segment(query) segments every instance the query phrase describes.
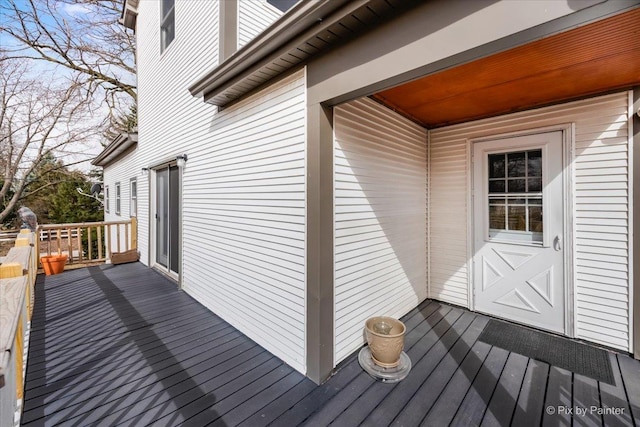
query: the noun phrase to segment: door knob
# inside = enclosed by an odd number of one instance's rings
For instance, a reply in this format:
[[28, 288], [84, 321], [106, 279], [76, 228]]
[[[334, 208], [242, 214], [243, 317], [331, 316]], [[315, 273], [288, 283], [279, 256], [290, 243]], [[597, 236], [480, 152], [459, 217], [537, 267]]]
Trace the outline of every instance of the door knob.
[[557, 252], [558, 251], [562, 250], [562, 239], [560, 235], [557, 235], [554, 240], [554, 248]]

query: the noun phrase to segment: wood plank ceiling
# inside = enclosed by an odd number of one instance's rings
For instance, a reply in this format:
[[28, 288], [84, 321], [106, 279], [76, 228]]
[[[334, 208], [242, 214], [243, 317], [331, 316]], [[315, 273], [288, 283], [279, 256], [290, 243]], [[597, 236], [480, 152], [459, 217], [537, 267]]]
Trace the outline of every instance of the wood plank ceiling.
[[424, 126], [431, 128], [488, 117], [629, 87], [640, 84], [640, 8], [539, 40], [528, 44], [418, 79], [408, 83], [374, 94], [376, 99]]

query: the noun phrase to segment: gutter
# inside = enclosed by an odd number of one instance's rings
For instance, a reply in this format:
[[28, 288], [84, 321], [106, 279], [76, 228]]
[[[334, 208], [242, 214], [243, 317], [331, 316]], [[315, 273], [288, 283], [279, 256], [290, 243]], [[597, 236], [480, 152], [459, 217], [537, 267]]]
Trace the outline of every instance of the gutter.
[[119, 135], [99, 154], [91, 162], [92, 165], [105, 167], [118, 158], [122, 154], [138, 142], [138, 135], [136, 131], [131, 133], [123, 133]]
[[[194, 96], [202, 96], [206, 102], [216, 105], [223, 106], [240, 97], [243, 91], [237, 90], [225, 96], [226, 100], [213, 100], [213, 96], [217, 96], [222, 92], [228, 90], [252, 74], [309, 41], [316, 38], [319, 34], [357, 10], [372, 2], [372, 0], [303, 0], [291, 9], [272, 25], [218, 66], [197, 80], [189, 89], [190, 93]], [[281, 73], [305, 61], [311, 54], [307, 55], [288, 67], [274, 66], [274, 68], [282, 68]], [[341, 39], [333, 37], [337, 40], [328, 40], [320, 39], [327, 45], [333, 45]]]

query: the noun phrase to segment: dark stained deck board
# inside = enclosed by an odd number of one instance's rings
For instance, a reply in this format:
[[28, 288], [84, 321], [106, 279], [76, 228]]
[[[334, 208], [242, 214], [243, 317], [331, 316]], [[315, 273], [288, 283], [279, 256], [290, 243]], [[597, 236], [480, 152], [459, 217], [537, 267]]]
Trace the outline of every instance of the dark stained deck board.
[[605, 425], [614, 427], [619, 426], [632, 426], [634, 425], [625, 388], [621, 377], [621, 373], [617, 358], [613, 353], [609, 354], [615, 381], [615, 385], [603, 383], [599, 383], [600, 387], [600, 397], [603, 408], [617, 408], [623, 412], [620, 415], [608, 413], [602, 414], [603, 420]]
[[[344, 393], [351, 393], [348, 387], [352, 381], [359, 376], [368, 377], [361, 369], [354, 354], [350, 363], [346, 364], [339, 374], [310, 394], [307, 398], [300, 401], [282, 416], [275, 420], [276, 425], [299, 425], [315, 412], [324, 407], [329, 400], [334, 398], [344, 390]], [[437, 336], [433, 333], [425, 339], [425, 337], [431, 329], [430, 324], [436, 324], [452, 311], [451, 307], [439, 305], [427, 307], [424, 316], [430, 322], [422, 322], [408, 333], [406, 343], [409, 355], [415, 365], [416, 359], [414, 355], [418, 351], [422, 352], [429, 348], [429, 341], [433, 344], [437, 341]], [[388, 390], [393, 385], [378, 383], [374, 383], [371, 388]], [[452, 319], [461, 316], [462, 312], [458, 311]], [[416, 346], [416, 342], [420, 342], [420, 346]]]
[[[193, 378], [197, 384], [196, 388], [191, 384], [176, 384], [173, 389], [157, 389], [158, 395], [150, 395], [141, 400], [135, 397], [129, 400], [131, 408], [123, 409], [106, 414], [100, 421], [103, 425], [110, 425], [124, 421], [132, 425], [146, 425], [151, 422], [157, 425], [176, 425], [199, 415], [207, 420], [214, 420], [219, 418], [223, 413], [218, 412], [216, 405], [228, 399], [239, 391], [259, 382], [272, 382], [274, 376], [284, 376], [283, 369], [288, 373], [291, 368], [283, 366], [281, 361], [269, 355], [269, 358], [253, 367], [246, 366], [245, 369], [218, 372], [217, 376], [204, 381]], [[237, 402], [242, 401], [242, 396], [239, 396]]]
[[[47, 349], [47, 355], [58, 351], [62, 351], [66, 352], [71, 351], [75, 352], [105, 343], [112, 342], [114, 337], [118, 337], [125, 333], [144, 333], [144, 329], [151, 327], [158, 329], [165, 327], [170, 328], [175, 320], [176, 322], [187, 319], [192, 325], [195, 324], [194, 319], [194, 314], [186, 307], [181, 311], [175, 310], [160, 314], [163, 317], [156, 317], [151, 314], [142, 313], [146, 318], [145, 322], [129, 323], [117, 328], [111, 328], [109, 322], [116, 322], [123, 323], [121, 319], [106, 318], [102, 318], [94, 325], [88, 324], [79, 320], [77, 323], [83, 323], [82, 331], [66, 336], [62, 335], [50, 337], [50, 343], [43, 340], [39, 340], [34, 343], [33, 350]], [[211, 319], [205, 313], [201, 313], [196, 316], [208, 320]], [[102, 324], [105, 328], [100, 330]]]
[[598, 383], [596, 380], [577, 374], [573, 374], [573, 407], [588, 409], [580, 419], [580, 425], [585, 427], [600, 426], [603, 422], [602, 416], [591, 411], [591, 407], [601, 407]]
[[496, 427], [509, 425], [514, 412], [518, 397], [529, 359], [526, 357], [516, 353], [509, 353], [508, 359], [502, 372], [499, 379], [498, 384], [489, 402], [480, 426], [491, 427]]
[[486, 318], [474, 318], [466, 330], [462, 332], [457, 331], [457, 339], [411, 400], [396, 418], [394, 422], [404, 425], [448, 425], [454, 417], [459, 406], [475, 378], [490, 350], [490, 346], [477, 340], [486, 323]]
[[[322, 407], [322, 411], [316, 413], [306, 420], [304, 424], [312, 426], [328, 424], [330, 422], [334, 422], [340, 425], [356, 425], [354, 420], [350, 418], [353, 411], [357, 412], [356, 417], [361, 418], [369, 413], [370, 405], [376, 401], [373, 401], [360, 398], [364, 393], [372, 389], [377, 385], [383, 386], [382, 389], [387, 390], [394, 387], [393, 385], [378, 383], [366, 373], [362, 371], [348, 386], [344, 388], [328, 403]], [[406, 341], [406, 350], [412, 360], [419, 357], [423, 356], [424, 352], [416, 352], [420, 347], [416, 346], [425, 336], [429, 329], [415, 327], [407, 334]], [[424, 312], [417, 316], [422, 319], [428, 318], [435, 323], [443, 319], [441, 312], [442, 306], [433, 304], [425, 308]], [[438, 340], [434, 335], [433, 341], [434, 343]], [[348, 409], [349, 413], [343, 414]], [[443, 310], [447, 313], [448, 309]], [[426, 345], [423, 350], [427, 349]]]
[[309, 381], [302, 381], [290, 388], [284, 393], [278, 396], [261, 409], [238, 424], [240, 426], [248, 427], [265, 426], [270, 424], [277, 418], [314, 391], [320, 387]]
[[549, 370], [549, 365], [543, 362], [530, 359], [527, 367], [516, 405], [516, 409], [512, 418], [511, 425], [521, 426], [532, 425], [540, 425], [544, 408], [544, 399]]
[[[555, 366], [550, 366], [545, 398], [543, 417], [543, 426], [547, 426], [564, 425], [570, 426], [572, 415], [569, 411], [574, 409], [572, 405], [573, 401], [572, 376], [572, 372], [566, 370]], [[554, 412], [550, 414], [552, 407]]]
[[[227, 324], [221, 324], [219, 328], [210, 330], [197, 336], [190, 335], [180, 339], [169, 341], [164, 349], [161, 345], [150, 346], [146, 345], [137, 349], [132, 345], [122, 348], [118, 342], [96, 354], [88, 354], [83, 361], [76, 360], [72, 363], [65, 363], [55, 369], [43, 369], [35, 373], [30, 379], [30, 388], [34, 388], [60, 381], [72, 381], [72, 377], [80, 377], [84, 379], [100, 376], [107, 381], [113, 380], [103, 373], [108, 370], [110, 376], [119, 375], [120, 371], [126, 371], [138, 365], [147, 366], [147, 358], [155, 357], [159, 361], [170, 358], [164, 350], [168, 349], [173, 353], [187, 352], [197, 347], [201, 347], [205, 345], [201, 340], [208, 339], [215, 339], [227, 341], [235, 339], [241, 335]], [[144, 356], [139, 353], [144, 351]]]
[[[405, 349], [414, 366], [408, 378], [396, 385], [376, 382], [360, 369], [355, 352], [340, 364], [335, 375], [319, 387], [269, 353], [187, 295], [161, 275], [139, 263], [76, 270], [57, 276], [39, 277], [31, 334], [23, 425], [102, 425], [269, 426], [446, 425], [539, 425], [543, 420], [552, 425], [640, 425], [640, 363], [624, 355], [610, 354], [617, 385], [610, 386], [476, 340], [489, 318], [457, 307], [427, 300], [403, 317], [407, 330]], [[551, 417], [544, 410], [547, 405], [576, 407], [607, 406], [622, 407], [627, 417], [595, 416]]]
[[636, 427], [640, 427], [640, 364], [638, 361], [626, 356], [618, 355], [617, 358], [630, 407]]
[[[415, 393], [431, 370], [446, 353], [446, 345], [440, 344], [440, 337], [447, 336], [453, 325], [457, 325], [462, 330], [467, 326], [466, 320], [458, 321], [463, 315], [463, 310], [442, 306], [431, 316], [427, 317], [427, 325], [433, 325], [407, 352], [412, 362], [412, 374], [400, 383], [394, 385], [375, 383], [372, 387], [377, 394], [378, 404], [371, 410], [367, 410], [359, 414], [354, 414], [359, 408], [356, 404], [345, 414], [345, 418], [352, 417], [364, 418], [363, 424], [379, 424], [390, 423], [395, 416]], [[379, 400], [380, 396], [384, 396], [384, 400]], [[385, 396], [385, 393], [390, 387], [391, 389]]]
[[[124, 397], [133, 392], [138, 393], [142, 390], [149, 393], [154, 385], [159, 381], [165, 386], [171, 385], [176, 382], [184, 381], [185, 370], [192, 377], [204, 370], [208, 370], [229, 360], [233, 361], [225, 365], [225, 369], [236, 366], [246, 358], [264, 354], [264, 358], [269, 357], [264, 350], [252, 343], [244, 341], [230, 346], [221, 345], [214, 351], [206, 351], [200, 352], [195, 360], [186, 360], [177, 365], [174, 360], [165, 365], [153, 365], [153, 371], [146, 370], [141, 372], [132, 369], [127, 377], [119, 371], [120, 376], [110, 381], [93, 382], [91, 386], [81, 391], [77, 391], [66, 387], [64, 395], [59, 398], [53, 403], [46, 406], [53, 411], [66, 411], [74, 405], [81, 405], [87, 409]], [[53, 383], [54, 388], [61, 388], [57, 384]], [[256, 363], [253, 359], [251, 363]]]
[[[358, 425], [371, 413], [390, 391], [394, 388], [394, 384], [385, 384], [376, 382], [372, 382], [372, 384], [343, 412], [339, 416], [334, 422], [339, 425]], [[405, 351], [411, 356], [418, 357], [421, 356], [412, 349], [418, 341], [424, 338], [431, 328], [431, 325], [437, 324], [450, 309], [434, 302], [422, 303], [420, 311], [408, 318], [406, 324], [409, 331], [405, 340]], [[359, 375], [369, 378], [368, 374], [362, 371]]]
[[[509, 352], [498, 347], [492, 347], [461, 404], [458, 408], [451, 425], [469, 426], [473, 425], [477, 426], [481, 424], [486, 410], [491, 399], [496, 389], [502, 386], [498, 383], [509, 356]], [[508, 399], [505, 399], [504, 404], [509, 405]]]
[[133, 345], [123, 346], [119, 339], [101, 346], [97, 345], [80, 353], [69, 352], [63, 356], [69, 360], [50, 368], [45, 363], [33, 365], [34, 370], [30, 372], [31, 387], [40, 386], [39, 382], [56, 376], [64, 377], [71, 376], [75, 373], [81, 373], [93, 370], [99, 360], [102, 366], [107, 363], [117, 364], [121, 367], [133, 363], [138, 359], [144, 357], [139, 353], [143, 351], [146, 357], [162, 351], [164, 345], [168, 348], [179, 348], [183, 346], [190, 346], [208, 335], [214, 338], [236, 332], [227, 324], [222, 322], [217, 324], [213, 324], [200, 328], [196, 325], [191, 324], [191, 332], [183, 329], [182, 336], [174, 333], [169, 333], [160, 341], [151, 336], [144, 337], [136, 341], [137, 347]]
[[[411, 406], [415, 403], [420, 404], [418, 398], [422, 397], [419, 392], [424, 383], [432, 378], [432, 374], [438, 375], [436, 368], [454, 345], [472, 323], [475, 317], [470, 313], [457, 309], [453, 309], [440, 321], [436, 324], [428, 334], [414, 346], [416, 357], [410, 355], [412, 361], [416, 361], [411, 374], [404, 380], [396, 385], [386, 398], [371, 412], [363, 422], [364, 425], [387, 425], [394, 421], [406, 406]], [[425, 348], [419, 348], [423, 344]]]

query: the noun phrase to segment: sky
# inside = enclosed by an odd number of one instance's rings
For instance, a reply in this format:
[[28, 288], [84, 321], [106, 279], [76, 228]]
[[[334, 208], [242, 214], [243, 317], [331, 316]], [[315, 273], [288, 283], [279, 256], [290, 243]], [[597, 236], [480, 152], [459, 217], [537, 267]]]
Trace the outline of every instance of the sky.
[[[89, 163], [93, 158], [102, 151], [102, 143], [109, 142], [100, 137], [95, 137], [86, 144], [70, 147], [70, 153], [64, 156], [63, 160], [66, 163], [75, 163], [84, 159], [85, 161], [70, 168], [86, 172], [95, 168]], [[71, 71], [64, 67], [40, 60], [33, 60], [29, 66], [31, 75], [38, 79], [46, 80], [53, 79], [62, 81], [71, 75]], [[69, 18], [80, 14], [84, 14], [91, 11], [87, 6], [80, 4], [69, 4], [63, 3], [57, 10], [58, 18]], [[91, 114], [87, 115], [83, 121], [83, 124], [89, 122], [100, 123], [102, 119], [108, 115], [108, 109], [105, 107], [96, 107]], [[0, 48], [12, 50], [23, 47], [21, 44], [10, 36], [0, 33]], [[43, 23], [52, 25], [54, 21], [52, 16], [42, 16]], [[19, 7], [27, 7], [27, 0], [14, 0]], [[26, 49], [22, 51], [28, 55], [38, 56], [36, 52], [30, 49]], [[0, 24], [6, 19], [8, 19], [7, 15], [0, 12]], [[8, 0], [0, 0], [0, 2], [5, 2]], [[70, 19], [66, 22], [73, 22]]]

